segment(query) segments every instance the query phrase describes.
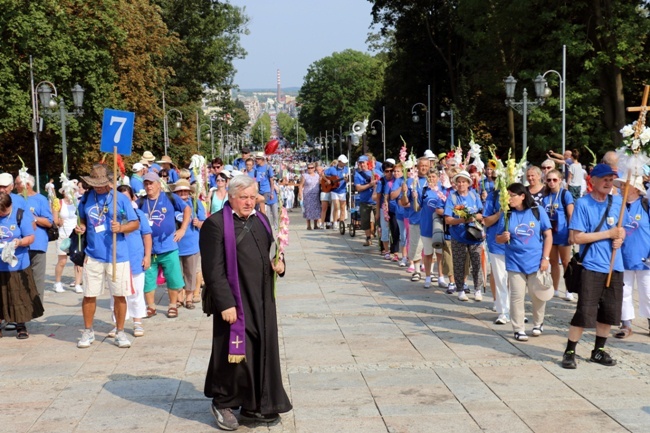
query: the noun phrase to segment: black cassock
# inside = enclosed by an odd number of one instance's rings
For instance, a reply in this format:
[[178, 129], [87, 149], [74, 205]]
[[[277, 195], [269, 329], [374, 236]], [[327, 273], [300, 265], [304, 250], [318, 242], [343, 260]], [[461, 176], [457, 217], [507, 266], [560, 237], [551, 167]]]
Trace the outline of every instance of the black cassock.
[[[226, 276], [223, 215], [221, 211], [205, 220], [200, 232], [200, 249], [205, 286], [212, 298], [213, 330], [212, 352], [206, 378], [204, 394], [211, 398], [217, 408], [236, 408], [240, 406], [248, 410], [269, 414], [289, 412], [292, 406], [282, 384], [278, 339], [276, 304], [273, 294], [273, 273], [269, 256], [272, 239], [259, 218], [267, 218], [259, 213], [251, 217], [250, 232], [245, 235], [237, 247], [238, 275], [246, 327], [246, 361], [238, 363], [228, 363], [230, 325], [222, 319], [221, 312], [236, 305]], [[239, 236], [245, 224], [244, 220], [233, 214], [235, 237]]]

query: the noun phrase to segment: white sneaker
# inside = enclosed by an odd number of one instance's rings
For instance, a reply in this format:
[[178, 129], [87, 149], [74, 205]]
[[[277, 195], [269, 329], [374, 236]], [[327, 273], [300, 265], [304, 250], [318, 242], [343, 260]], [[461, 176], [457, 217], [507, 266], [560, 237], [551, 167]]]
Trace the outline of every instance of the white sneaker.
[[574, 299], [573, 293], [568, 292], [567, 291], [564, 299], [567, 301], [573, 301]]
[[131, 347], [131, 343], [128, 338], [124, 332], [125, 331], [119, 331], [115, 337], [115, 345], [116, 345], [120, 348], [127, 348]]
[[502, 314], [500, 314], [497, 318], [494, 323], [495, 324], [501, 325], [506, 324], [510, 321], [509, 320], [506, 315]]
[[141, 322], [134, 322], [134, 330], [133, 332], [135, 337], [140, 337], [144, 336], [144, 329]]
[[559, 290], [555, 290], [554, 293], [554, 297], [559, 297], [557, 298], [561, 297], [560, 291]]
[[80, 348], [88, 348], [95, 340], [94, 331], [91, 329], [83, 329], [81, 338], [78, 342], [77, 347]]
[[115, 338], [117, 333], [117, 328], [115, 327], [106, 335], [110, 338]]
[[65, 292], [65, 290], [61, 282], [56, 282], [54, 285], [53, 291], [57, 293], [61, 293]]
[[400, 261], [399, 263], [399, 267], [406, 267], [407, 265], [407, 259], [408, 261], [407, 257], [403, 257]]
[[440, 288], [444, 288], [448, 287], [448, 283], [445, 280], [444, 276], [440, 276], [438, 279], [438, 285]]
[[478, 302], [482, 301], [482, 294], [480, 290], [476, 290], [474, 293], [474, 300]]
[[458, 300], [463, 301], [468, 301], [469, 299], [465, 293], [464, 291], [460, 291], [459, 293], [458, 291]]
[[82, 294], [83, 292], [83, 287], [80, 285], [76, 285], [75, 288], [75, 293]]
[[424, 288], [425, 288], [427, 289], [431, 287], [431, 277], [429, 276], [428, 275], [425, 279]]

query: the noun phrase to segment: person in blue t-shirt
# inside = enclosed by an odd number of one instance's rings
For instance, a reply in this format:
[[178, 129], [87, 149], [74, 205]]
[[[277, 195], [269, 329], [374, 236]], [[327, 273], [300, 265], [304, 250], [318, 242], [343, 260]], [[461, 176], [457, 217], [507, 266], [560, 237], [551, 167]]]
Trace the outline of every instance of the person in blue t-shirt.
[[[144, 293], [145, 271], [151, 266], [151, 258], [152, 240], [151, 235], [152, 231], [145, 214], [142, 210], [135, 208], [140, 224], [138, 229], [128, 234], [126, 238], [129, 254], [129, 260], [133, 285], [133, 293], [126, 297], [127, 305], [127, 320], [130, 315], [133, 321], [133, 336], [140, 337], [144, 335], [144, 330], [142, 322], [142, 318], [146, 316], [146, 303], [144, 297]], [[131, 202], [132, 206], [136, 206], [136, 197], [130, 186], [124, 185], [118, 187], [118, 192], [122, 193]], [[117, 327], [107, 335], [113, 334], [117, 332]], [[110, 308], [114, 308], [113, 301]]]
[[[424, 288], [431, 288], [433, 269], [432, 271], [433, 255], [435, 251], [438, 265], [438, 278], [440, 278], [442, 255], [441, 249], [437, 250], [433, 247], [434, 221], [442, 218], [444, 205], [446, 198], [439, 183], [439, 173], [435, 165], [429, 169], [428, 177], [428, 186], [423, 190], [422, 207], [420, 218], [420, 233], [423, 245], [423, 257], [425, 277]], [[439, 225], [442, 226], [442, 220]]]
[[249, 148], [245, 147], [241, 149], [241, 157], [238, 158], [233, 161], [233, 165], [236, 169], [240, 171], [244, 171], [246, 167], [246, 162], [251, 156], [251, 152]]
[[390, 203], [390, 192], [396, 180], [393, 175], [394, 171], [394, 161], [388, 160], [383, 163], [383, 176], [380, 178], [378, 187], [376, 189], [377, 192], [373, 198], [377, 203], [377, 207], [379, 210], [379, 219], [381, 230], [382, 254], [386, 260], [391, 260], [391, 255], [397, 253], [399, 238], [399, 229], [395, 220], [394, 207], [395, 205], [393, 200], [393, 209], [391, 212]]
[[34, 279], [40, 296], [42, 301], [44, 300], [45, 286], [46, 262], [46, 254], [49, 241], [47, 231], [53, 224], [53, 217], [48, 199], [43, 195], [36, 192], [33, 188], [35, 184], [35, 178], [28, 173], [25, 186], [21, 177], [16, 177], [16, 188], [19, 194], [23, 195], [26, 199], [29, 211], [32, 213], [36, 224], [35, 231], [35, 240], [30, 246], [30, 261]]
[[[192, 191], [189, 182], [185, 180], [179, 180], [174, 186], [174, 193], [178, 195], [188, 207], [191, 212], [191, 222], [185, 234], [178, 243], [180, 257], [185, 287], [179, 294], [179, 303], [188, 309], [195, 309], [193, 295], [197, 286], [197, 282], [201, 273], [201, 258], [199, 252], [199, 231], [206, 218], [205, 208], [202, 203], [192, 196]], [[182, 220], [183, 216], [181, 212], [176, 212], [176, 218]]]
[[371, 239], [372, 234], [371, 215], [376, 204], [373, 199], [373, 195], [377, 182], [372, 171], [368, 170], [368, 156], [360, 156], [357, 162], [358, 169], [355, 171], [354, 180], [355, 189], [358, 193], [357, 201], [359, 205], [360, 225], [361, 229], [365, 231], [366, 239], [364, 246], [369, 246], [373, 243]]
[[405, 208], [400, 205], [402, 194], [402, 186], [405, 182], [403, 169], [403, 165], [401, 162], [396, 164], [394, 171], [394, 176], [396, 180], [391, 189], [390, 194], [391, 201], [389, 204], [389, 210], [391, 203], [394, 207], [394, 212], [399, 231], [399, 251], [401, 254], [401, 259], [397, 254], [393, 257], [393, 261], [397, 261], [400, 267], [406, 267], [408, 264], [407, 240], [408, 241], [406, 226], [404, 219], [405, 215]]
[[[145, 284], [144, 291], [147, 304], [147, 318], [156, 315], [155, 292], [157, 287], [158, 267], [161, 267], [167, 283], [169, 302], [167, 314], [168, 318], [176, 318], [178, 314], [178, 291], [184, 288], [184, 282], [178, 248], [178, 243], [186, 233], [191, 221], [192, 211], [182, 199], [176, 194], [163, 192], [161, 182], [157, 174], [151, 172], [144, 176], [145, 190], [148, 195], [138, 201], [138, 207], [145, 212], [152, 231], [152, 260], [151, 267], [145, 272]], [[177, 228], [175, 212], [181, 212], [183, 216], [179, 229]]]
[[[649, 207], [642, 176], [635, 176], [629, 186], [626, 205], [628, 217], [623, 223], [626, 233], [625, 241], [621, 247], [621, 251], [624, 267], [624, 275], [623, 294], [620, 331], [616, 333], [614, 337], [623, 339], [632, 335], [631, 321], [635, 318], [633, 295], [633, 290], [636, 286], [638, 293], [639, 315], [647, 319], [650, 325], [650, 270], [648, 261], [650, 256], [650, 226]], [[621, 189], [622, 195], [625, 182], [621, 179], [616, 179], [613, 184]]]
[[494, 303], [498, 316], [494, 323], [499, 325], [508, 323], [510, 320], [510, 299], [508, 287], [505, 257], [505, 246], [496, 242], [496, 236], [504, 231], [504, 227], [499, 199], [500, 195], [499, 191], [493, 190], [488, 195], [485, 201], [483, 216], [484, 216], [484, 225], [486, 229], [486, 241], [490, 266], [491, 266], [490, 283], [495, 301]]
[[[126, 297], [132, 293], [128, 247], [125, 235], [139, 228], [139, 220], [129, 200], [122, 194], [114, 195], [106, 166], [101, 164], [95, 164], [89, 176], [80, 178], [87, 184], [94, 188], [82, 197], [78, 208], [79, 222], [75, 232], [86, 235], [85, 260], [83, 268], [84, 286], [84, 297], [82, 303], [82, 309], [85, 328], [82, 332], [82, 336], [77, 344], [77, 348], [88, 348], [94, 340], [93, 322], [96, 308], [96, 298], [108, 287], [114, 299], [114, 308], [116, 328], [115, 344], [121, 348], [128, 348], [131, 344], [124, 332], [124, 325], [126, 314]], [[116, 247], [114, 250], [113, 239], [114, 232], [116, 236]], [[113, 263], [113, 251], [117, 260]]]
[[[571, 245], [569, 241], [569, 224], [574, 208], [574, 201], [570, 192], [563, 188], [561, 184], [562, 180], [560, 171], [553, 169], [546, 172], [545, 181], [547, 185], [544, 191], [540, 207], [543, 207], [549, 217], [552, 226], [553, 244], [550, 255], [551, 273], [555, 292], [554, 296], [559, 297], [559, 284], [561, 276], [560, 269], [561, 265], [565, 272], [571, 258]], [[565, 300], [570, 301], [574, 300], [572, 292], [566, 291]]]
[[[333, 226], [335, 226], [337, 221], [345, 223], [346, 206], [347, 200], [346, 195], [347, 187], [347, 183], [349, 176], [348, 158], [344, 155], [340, 155], [337, 160], [336, 165], [327, 168], [323, 173], [323, 178], [333, 176], [340, 180], [338, 187], [330, 191], [330, 196], [331, 204], [333, 208], [331, 221]], [[375, 178], [373, 172], [368, 174], [373, 178]], [[369, 171], [367, 165], [364, 171]], [[366, 164], [368, 163], [366, 155]]]
[[[468, 226], [479, 228], [476, 223], [481, 224], [483, 219], [482, 213], [483, 207], [481, 200], [477, 193], [470, 189], [471, 176], [465, 171], [461, 171], [452, 178], [452, 182], [456, 185], [456, 190], [450, 193], [446, 201], [444, 214], [446, 223], [449, 227], [449, 232], [451, 237], [452, 257], [455, 281], [458, 283], [464, 281], [464, 273], [466, 258], [469, 255], [475, 291], [473, 296], [476, 301], [482, 301], [483, 278], [481, 261], [482, 245], [483, 240], [472, 237], [468, 232]], [[459, 300], [464, 301], [468, 300], [463, 287], [459, 283], [456, 288]], [[463, 208], [465, 213], [471, 215], [468, 219], [457, 213], [459, 208]]]
[[[11, 195], [4, 191], [0, 191], [0, 252], [2, 256], [0, 263], [0, 297], [1, 301], [0, 320], [16, 323], [17, 339], [25, 339], [29, 337], [25, 323], [43, 315], [43, 306], [35, 284], [30, 266], [29, 253], [29, 247], [34, 241], [33, 215], [27, 210], [14, 206]], [[13, 255], [6, 254], [11, 247], [15, 248]], [[0, 338], [3, 333], [0, 329]]]
[[420, 234], [420, 219], [424, 189], [427, 185], [427, 177], [430, 167], [430, 163], [428, 157], [422, 157], [417, 160], [417, 177], [407, 179], [402, 185], [402, 195], [400, 203], [405, 209], [405, 217], [409, 222], [408, 258], [413, 264], [413, 272], [410, 280], [414, 282], [421, 280], [420, 265], [419, 267], [423, 246]]
[[130, 179], [129, 185], [133, 191], [136, 196], [142, 196], [146, 195], [144, 189], [143, 176], [149, 170], [142, 163], [138, 162], [133, 165], [132, 170], [133, 173]]
[[[622, 202], [621, 196], [610, 196], [614, 180], [618, 175], [609, 165], [600, 163], [591, 172], [593, 191], [577, 200], [569, 226], [574, 243], [580, 245], [583, 269], [581, 273], [582, 284], [575, 312], [569, 329], [567, 346], [562, 359], [562, 368], [576, 369], [575, 354], [576, 346], [582, 335], [585, 328], [596, 328], [596, 342], [590, 360], [605, 366], [612, 366], [617, 363], [604, 349], [612, 325], [618, 326], [620, 322], [623, 293], [623, 274], [624, 268], [622, 254], [615, 254], [610, 284], [606, 283], [610, 270], [610, 261], [615, 250], [621, 248], [626, 235], [625, 228], [616, 226], [621, 210], [624, 212], [622, 221], [628, 221], [629, 216]], [[602, 226], [596, 231], [602, 220]]]
[[520, 183], [512, 183], [508, 188], [510, 210], [506, 224], [505, 215], [500, 216], [505, 230], [496, 236], [496, 241], [505, 246], [505, 258], [510, 294], [510, 312], [514, 336], [517, 341], [527, 341], [528, 337], [525, 331], [525, 311], [524, 304], [527, 288], [532, 302], [533, 316], [533, 323], [532, 336], [540, 336], [543, 332], [543, 325], [546, 302], [537, 297], [534, 290], [534, 286], [538, 270], [545, 272], [549, 269], [549, 256], [552, 246], [552, 238], [551, 225], [547, 215], [536, 206], [534, 199], [525, 186]]

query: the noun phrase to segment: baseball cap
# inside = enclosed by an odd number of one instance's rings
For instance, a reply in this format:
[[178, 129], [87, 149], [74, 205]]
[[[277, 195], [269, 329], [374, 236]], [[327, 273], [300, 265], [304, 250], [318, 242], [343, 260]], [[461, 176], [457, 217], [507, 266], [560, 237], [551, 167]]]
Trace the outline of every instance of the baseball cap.
[[138, 172], [145, 168], [143, 164], [138, 162], [138, 163], [133, 164], [132, 169], [133, 172]]
[[601, 163], [595, 166], [592, 170], [590, 174], [592, 178], [595, 177], [603, 177], [611, 175], [618, 177], [618, 173], [611, 168], [612, 167], [607, 164]]
[[338, 161], [342, 163], [347, 164], [348, 162], [348, 158], [344, 155], [343, 154], [338, 157]]
[[390, 164], [395, 165], [396, 163], [395, 159], [391, 158], [387, 158], [385, 162]]
[[250, 149], [248, 147], [244, 147], [241, 149], [241, 153], [244, 154], [248, 154], [250, 153]]
[[157, 173], [155, 172], [147, 172], [143, 178], [143, 181], [147, 181], [156, 182], [160, 180], [160, 179]]
[[359, 157], [357, 161], [358, 163], [363, 162], [368, 162], [369, 160], [367, 156], [363, 155]]
[[426, 157], [430, 159], [436, 158], [436, 157], [433, 152], [429, 149], [426, 149], [424, 153], [424, 157]]
[[13, 183], [13, 176], [9, 173], [3, 173], [1, 174], [0, 175], [0, 186], [6, 187]]

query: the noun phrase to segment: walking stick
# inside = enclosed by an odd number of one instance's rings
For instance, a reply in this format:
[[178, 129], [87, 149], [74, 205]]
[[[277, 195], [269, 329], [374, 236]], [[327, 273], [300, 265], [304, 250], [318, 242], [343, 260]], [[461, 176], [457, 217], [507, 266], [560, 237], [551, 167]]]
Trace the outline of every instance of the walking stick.
[[[631, 176], [631, 171], [628, 170], [626, 182], [624, 187], [624, 191], [623, 198], [619, 214], [618, 222], [617, 226], [618, 228], [622, 227], [623, 220], [624, 210], [627, 200]], [[612, 249], [612, 255], [610, 261], [610, 267], [608, 276], [606, 282], [606, 288], [609, 288], [611, 280], [617, 249]]]

